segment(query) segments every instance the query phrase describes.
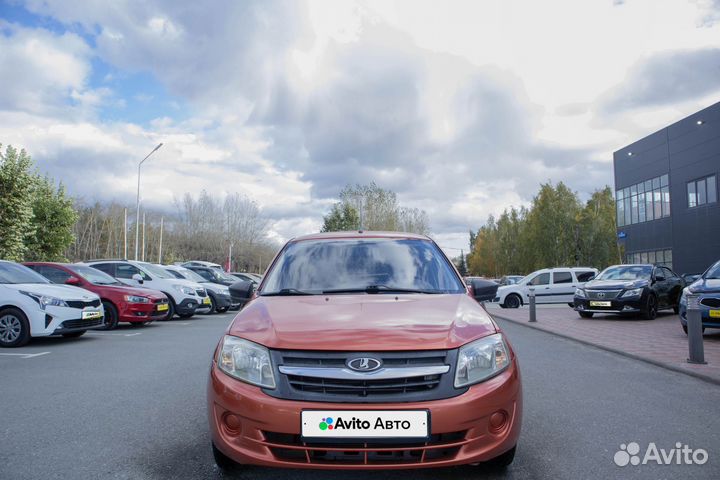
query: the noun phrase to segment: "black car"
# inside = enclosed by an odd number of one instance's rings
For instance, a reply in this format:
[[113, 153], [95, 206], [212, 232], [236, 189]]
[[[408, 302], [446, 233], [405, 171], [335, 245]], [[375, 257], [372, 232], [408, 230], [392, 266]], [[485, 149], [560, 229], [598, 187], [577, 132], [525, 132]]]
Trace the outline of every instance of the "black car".
[[186, 268], [193, 271], [208, 281], [214, 283], [229, 286], [237, 282], [237, 278], [219, 269], [213, 267], [184, 264], [182, 265]]
[[582, 318], [591, 318], [594, 313], [608, 313], [640, 315], [643, 319], [655, 319], [659, 310], [672, 308], [677, 314], [679, 307], [679, 302], [682, 291], [685, 286], [683, 279], [665, 266], [646, 264], [634, 264], [630, 265], [617, 265], [606, 268], [593, 280], [586, 283], [583, 287], [576, 290], [574, 298], [574, 308]]

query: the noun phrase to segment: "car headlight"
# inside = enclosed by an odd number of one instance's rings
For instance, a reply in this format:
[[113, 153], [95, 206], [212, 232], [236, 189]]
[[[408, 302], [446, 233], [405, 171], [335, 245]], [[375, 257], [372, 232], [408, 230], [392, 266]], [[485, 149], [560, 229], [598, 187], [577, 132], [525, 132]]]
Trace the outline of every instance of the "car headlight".
[[150, 303], [150, 302], [149, 298], [140, 296], [132, 295], [125, 295], [124, 298], [126, 302], [133, 303], [141, 303], [145, 304]]
[[275, 389], [275, 383], [273, 370], [268, 349], [253, 342], [225, 334], [217, 359], [217, 366], [225, 373], [239, 380], [265, 388]]
[[624, 292], [621, 296], [621, 298], [625, 298], [641, 296], [643, 290], [642, 286], [641, 288], [637, 288], [628, 290]]
[[501, 334], [494, 334], [462, 346], [459, 351], [454, 383], [455, 388], [460, 388], [481, 382], [503, 371], [510, 363], [508, 350]]
[[69, 307], [69, 305], [63, 300], [55, 297], [33, 293], [24, 291], [19, 292], [28, 296], [37, 302], [43, 311], [48, 306]]
[[582, 298], [586, 298], [586, 295], [584, 290], [579, 288], [575, 290], [575, 296]]
[[230, 295], [230, 292], [228, 288], [227, 288], [219, 290], [221, 291], [218, 292], [223, 295]]
[[188, 295], [194, 295], [196, 291], [192, 288], [187, 286], [179, 285], [172, 285], [175, 289], [183, 294]]

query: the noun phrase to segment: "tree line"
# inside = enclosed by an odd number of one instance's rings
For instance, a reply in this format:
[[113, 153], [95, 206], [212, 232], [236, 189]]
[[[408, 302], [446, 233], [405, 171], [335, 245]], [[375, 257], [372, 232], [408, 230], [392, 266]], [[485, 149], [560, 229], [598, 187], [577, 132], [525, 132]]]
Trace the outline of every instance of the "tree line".
[[[58, 187], [52, 178], [37, 173], [30, 156], [25, 150], [18, 151], [9, 145], [3, 154], [0, 150], [0, 259], [16, 261], [80, 261], [101, 258], [134, 258], [136, 221], [133, 214], [135, 207], [114, 202], [88, 202], [82, 199], [68, 197], [61, 183]], [[138, 245], [139, 257], [151, 262], [169, 263], [186, 260], [206, 260], [225, 265], [232, 247], [232, 270], [263, 271], [276, 252], [276, 245], [268, 239], [269, 221], [252, 199], [237, 193], [228, 195], [221, 200], [203, 190], [197, 197], [187, 194], [176, 200], [173, 211], [146, 210], [140, 220]], [[162, 260], [160, 253], [162, 235]]]
[[615, 203], [610, 187], [594, 191], [588, 201], [583, 204], [576, 193], [561, 182], [554, 186], [550, 183], [542, 184], [539, 191], [528, 208], [523, 207], [506, 209], [497, 219], [491, 215], [485, 224], [474, 232], [470, 230], [470, 252], [467, 256], [467, 266], [469, 274], [496, 277], [508, 274], [525, 274], [541, 268], [564, 266], [589, 266], [601, 268], [620, 262], [622, 253], [618, 246], [616, 236]]

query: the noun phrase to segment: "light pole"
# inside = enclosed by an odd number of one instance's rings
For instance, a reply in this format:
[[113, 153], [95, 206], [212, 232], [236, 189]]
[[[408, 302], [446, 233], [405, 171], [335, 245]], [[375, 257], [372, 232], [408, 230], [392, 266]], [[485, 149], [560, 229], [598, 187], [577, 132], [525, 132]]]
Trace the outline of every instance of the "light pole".
[[139, 219], [140, 197], [140, 179], [141, 167], [144, 162], [155, 152], [163, 146], [163, 143], [159, 143], [142, 161], [139, 162], [138, 167], [137, 197], [136, 204], [136, 224], [135, 247], [135, 260], [138, 261], [139, 245]]

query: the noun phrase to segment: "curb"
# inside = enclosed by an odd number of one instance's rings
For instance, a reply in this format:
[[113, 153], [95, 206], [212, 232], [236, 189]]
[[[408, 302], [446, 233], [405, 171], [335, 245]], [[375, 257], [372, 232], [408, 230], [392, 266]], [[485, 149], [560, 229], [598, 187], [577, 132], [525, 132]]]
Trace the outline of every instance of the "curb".
[[676, 366], [651, 359], [610, 347], [594, 343], [586, 340], [580, 339], [561, 333], [541, 328], [526, 321], [522, 321], [505, 317], [501, 315], [495, 315], [488, 312], [494, 318], [498, 318], [512, 323], [566, 339], [589, 346], [614, 353], [650, 364], [672, 371], [694, 377], [713, 384], [720, 385], [720, 379], [710, 376], [681, 368]]

